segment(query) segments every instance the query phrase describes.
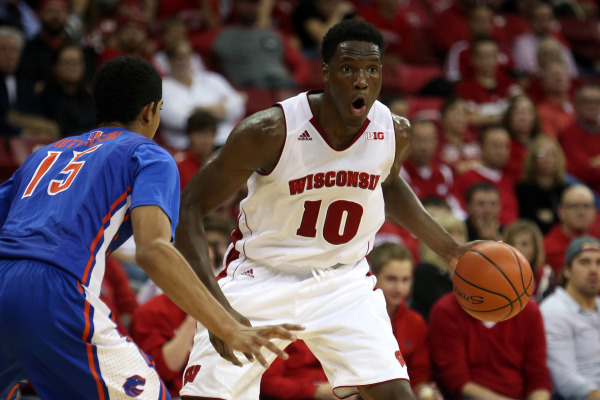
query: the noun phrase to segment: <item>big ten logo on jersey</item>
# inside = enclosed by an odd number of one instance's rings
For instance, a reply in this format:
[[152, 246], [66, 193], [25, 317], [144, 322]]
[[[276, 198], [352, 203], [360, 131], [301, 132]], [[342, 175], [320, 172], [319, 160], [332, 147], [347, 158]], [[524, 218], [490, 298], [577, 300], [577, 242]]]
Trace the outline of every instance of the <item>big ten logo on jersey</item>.
[[192, 365], [187, 368], [184, 374], [184, 385], [186, 384], [194, 381], [197, 375], [201, 368], [201, 366], [199, 365]]
[[384, 132], [366, 132], [366, 140], [384, 140]]

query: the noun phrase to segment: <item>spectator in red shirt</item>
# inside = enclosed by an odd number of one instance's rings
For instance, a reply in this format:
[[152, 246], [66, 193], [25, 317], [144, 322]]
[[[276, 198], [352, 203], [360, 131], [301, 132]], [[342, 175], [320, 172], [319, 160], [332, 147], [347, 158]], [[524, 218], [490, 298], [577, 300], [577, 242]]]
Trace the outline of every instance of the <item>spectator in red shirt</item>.
[[400, 174], [411, 187], [420, 200], [433, 196], [444, 199], [450, 206], [456, 214], [464, 217], [465, 215], [460, 203], [454, 196], [454, 174], [451, 168], [446, 165], [435, 160], [438, 145], [438, 141], [436, 127], [432, 122], [425, 120], [418, 120], [412, 123], [412, 139], [410, 152], [408, 157], [404, 162]]
[[401, 353], [409, 372], [411, 386], [417, 398], [423, 393], [434, 391], [432, 380], [431, 368], [427, 338], [427, 324], [421, 315], [408, 307], [406, 300], [411, 293], [413, 278], [413, 261], [410, 251], [403, 246], [391, 243], [386, 243], [374, 249], [369, 257], [371, 270], [377, 279], [377, 285], [384, 295], [394, 334], [398, 342]]
[[558, 138], [560, 133], [574, 122], [574, 108], [571, 99], [571, 89], [572, 83], [565, 64], [561, 61], [552, 61], [543, 66], [542, 77], [542, 84], [544, 91], [544, 96], [537, 103], [536, 108], [537, 108], [543, 133], [554, 138]]
[[468, 22], [470, 37], [468, 40], [461, 40], [453, 44], [448, 53], [445, 63], [445, 70], [447, 78], [451, 81], [457, 81], [463, 78], [471, 78], [474, 73], [472, 62], [472, 42], [484, 39], [494, 40], [499, 45], [498, 58], [498, 66], [506, 73], [512, 70], [513, 66], [509, 47], [503, 30], [495, 29], [493, 24], [494, 14], [491, 8], [484, 6], [477, 6], [470, 10]]
[[372, 4], [360, 10], [360, 16], [375, 25], [384, 36], [386, 42], [386, 46], [384, 56], [384, 65], [396, 65], [401, 63], [406, 57], [411, 49], [411, 28], [406, 16], [401, 7], [402, 2], [393, 0], [374, 0]]
[[461, 174], [476, 167], [479, 163], [481, 150], [480, 145], [474, 133], [470, 130], [469, 123], [469, 116], [467, 104], [462, 98], [456, 97], [446, 100], [442, 107], [441, 112], [440, 142], [438, 148], [438, 157], [439, 161], [453, 168], [456, 174]]
[[520, 93], [519, 86], [498, 67], [498, 58], [499, 46], [494, 40], [483, 39], [472, 43], [472, 63], [474, 70], [473, 76], [459, 81], [455, 87], [455, 94], [463, 98], [469, 103], [472, 112], [471, 122], [478, 126], [499, 123], [507, 107], [510, 97]]
[[550, 400], [552, 388], [550, 375], [546, 362], [546, 346], [544, 326], [541, 314], [535, 301], [529, 301], [525, 308], [513, 318], [500, 322], [483, 322], [472, 317], [462, 309], [453, 293], [448, 293], [435, 304], [431, 312], [429, 322], [429, 340], [436, 380], [446, 397], [456, 399], [466, 398], [483, 399], [505, 399]]
[[186, 127], [186, 132], [190, 141], [190, 148], [184, 152], [176, 153], [174, 157], [179, 171], [181, 191], [186, 186], [204, 162], [214, 150], [214, 142], [216, 134], [217, 119], [210, 113], [206, 111], [195, 111], [188, 119]]
[[559, 141], [564, 151], [567, 162], [567, 171], [575, 177], [589, 186], [596, 194], [600, 193], [600, 87], [592, 84], [586, 84], [578, 89], [575, 96], [576, 121], [566, 128], [559, 136]]
[[519, 95], [512, 98], [502, 120], [502, 125], [508, 132], [511, 139], [510, 157], [504, 169], [505, 173], [509, 174], [516, 181], [521, 179], [523, 172], [523, 166], [528, 147], [531, 141], [541, 133], [539, 116], [531, 99], [524, 95]]
[[544, 245], [546, 252], [546, 259], [548, 263], [553, 269], [556, 276], [558, 276], [565, 263], [564, 261], [565, 253], [569, 243], [575, 238], [582, 236], [590, 235], [590, 231], [596, 219], [596, 210], [594, 204], [594, 196], [591, 190], [587, 186], [580, 184], [576, 184], [568, 187], [563, 191], [558, 210], [558, 214], [560, 223], [556, 224], [544, 238]]
[[[277, 357], [263, 375], [261, 381], [260, 400], [306, 400], [310, 399], [329, 400], [338, 399], [334, 394], [320, 363], [303, 341], [298, 340], [288, 346], [285, 350], [289, 357], [285, 361]], [[358, 398], [356, 395], [349, 398], [350, 400]]]
[[117, 19], [117, 29], [115, 33], [107, 38], [105, 43], [106, 47], [99, 57], [98, 62], [99, 65], [118, 56], [138, 56], [151, 61], [151, 54], [155, 51], [155, 46], [153, 42], [148, 40], [148, 28], [147, 23], [143, 18], [141, 14], [132, 14], [130, 15], [120, 15]]
[[500, 220], [501, 206], [501, 196], [498, 187], [488, 182], [483, 181], [470, 186], [466, 193], [466, 206], [468, 217], [466, 221], [467, 227], [467, 234], [468, 240], [500, 240], [503, 227]]
[[433, 35], [433, 41], [437, 48], [440, 55], [444, 56], [453, 44], [462, 40], [469, 40], [470, 34], [468, 24], [468, 12], [477, 4], [476, 0], [456, 0], [448, 7], [435, 15]]
[[[515, 181], [512, 176], [505, 172], [505, 168], [508, 162], [510, 154], [510, 138], [508, 133], [504, 128], [497, 126], [491, 126], [486, 128], [482, 131], [480, 139], [481, 147], [481, 165], [459, 176], [455, 182], [456, 195], [461, 201], [465, 201], [467, 190], [473, 185], [479, 182], [487, 182], [492, 184], [497, 187], [500, 192], [500, 198], [501, 208], [500, 221], [503, 225], [511, 222], [518, 218], [518, 203], [514, 189]], [[468, 209], [467, 204], [463, 204], [464, 208]]]

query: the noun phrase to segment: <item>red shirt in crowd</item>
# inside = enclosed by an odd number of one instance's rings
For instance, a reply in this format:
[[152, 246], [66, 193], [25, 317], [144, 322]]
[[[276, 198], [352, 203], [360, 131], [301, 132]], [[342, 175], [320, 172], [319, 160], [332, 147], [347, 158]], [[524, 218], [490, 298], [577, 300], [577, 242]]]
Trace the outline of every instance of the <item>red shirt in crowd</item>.
[[278, 357], [265, 372], [262, 377], [261, 384], [261, 398], [275, 398], [279, 400], [287, 400], [310, 399], [314, 398], [315, 391], [318, 385], [328, 381], [320, 363], [303, 341], [299, 340], [289, 345], [285, 350], [289, 357], [289, 359], [285, 361]]
[[411, 251], [415, 266], [418, 262], [419, 258], [419, 239], [409, 231], [393, 222], [386, 220], [376, 234], [374, 247], [376, 247], [383, 243], [389, 242], [403, 245]]
[[174, 157], [175, 158], [177, 166], [179, 172], [180, 182], [180, 189], [183, 190], [201, 166], [202, 162], [197, 159], [191, 151], [176, 153]]
[[512, 93], [517, 87], [516, 82], [500, 70], [496, 75], [497, 85], [495, 89], [487, 89], [475, 78], [468, 78], [460, 81], [456, 84], [455, 91], [456, 95], [470, 102], [476, 103], [478, 105], [492, 104], [508, 100], [513, 93]]
[[510, 156], [508, 161], [504, 169], [505, 173], [513, 178], [514, 182], [520, 181], [523, 173], [523, 167], [527, 152], [526, 146], [519, 142], [511, 138], [511, 143]]
[[600, 130], [592, 133], [588, 132], [580, 123], [574, 122], [559, 135], [559, 141], [562, 147], [567, 163], [567, 171], [582, 181], [597, 193], [600, 193]]
[[[168, 368], [164, 360], [162, 349], [163, 345], [172, 339], [175, 335], [176, 331], [181, 325], [186, 318], [187, 314], [178, 307], [165, 295], [163, 294], [157, 296], [140, 306], [130, 322], [130, 330], [131, 336], [137, 345], [154, 360], [157, 372], [165, 384], [171, 395], [177, 397], [182, 386], [184, 369], [183, 368], [179, 371], [173, 371]], [[193, 344], [190, 343], [190, 350]]]
[[457, 302], [455, 295], [451, 292], [440, 299], [432, 308], [429, 319], [429, 340], [436, 380], [449, 398], [461, 398], [462, 387], [469, 382], [474, 382], [512, 399], [525, 399], [533, 391], [543, 389], [552, 391], [551, 379], [546, 362], [546, 343], [543, 322], [538, 306], [532, 299], [521, 312], [511, 319], [496, 323], [489, 327], [466, 313]]
[[410, 25], [402, 10], [398, 9], [393, 18], [387, 18], [380, 14], [376, 6], [372, 5], [364, 8], [359, 12], [362, 18], [376, 26], [383, 35], [386, 42], [385, 52], [402, 56], [403, 58], [407, 56], [411, 49], [411, 36]]
[[561, 105], [550, 99], [546, 99], [539, 102], [536, 106], [540, 121], [541, 127], [543, 133], [556, 139], [560, 136], [560, 134], [574, 122], [574, 109], [571, 103], [568, 103]]
[[427, 339], [427, 325], [421, 314], [407, 307], [406, 302], [402, 302], [396, 311], [391, 317], [392, 328], [400, 349], [402, 355], [406, 363], [410, 379], [410, 383], [412, 388], [421, 383], [432, 381], [431, 364]]
[[458, 199], [463, 202], [463, 208], [467, 210], [466, 203], [466, 194], [469, 188], [477, 183], [484, 182], [488, 182], [496, 186], [500, 193], [501, 208], [500, 219], [501, 225], [506, 225], [517, 219], [519, 215], [519, 206], [515, 191], [515, 182], [512, 176], [504, 172], [495, 171], [481, 166], [468, 171], [459, 176], [455, 183], [455, 192]]

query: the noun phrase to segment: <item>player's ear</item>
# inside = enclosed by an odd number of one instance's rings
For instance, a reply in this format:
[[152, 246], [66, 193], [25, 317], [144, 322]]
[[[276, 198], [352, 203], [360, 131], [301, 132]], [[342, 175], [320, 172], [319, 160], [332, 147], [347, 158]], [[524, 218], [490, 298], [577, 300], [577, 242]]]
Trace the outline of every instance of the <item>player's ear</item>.
[[327, 82], [329, 80], [329, 76], [330, 72], [329, 65], [325, 63], [323, 63], [321, 71], [321, 75], [323, 82]]
[[151, 102], [143, 107], [140, 113], [142, 120], [146, 123], [150, 123], [152, 120], [154, 113], [154, 111], [153, 113], [155, 103]]

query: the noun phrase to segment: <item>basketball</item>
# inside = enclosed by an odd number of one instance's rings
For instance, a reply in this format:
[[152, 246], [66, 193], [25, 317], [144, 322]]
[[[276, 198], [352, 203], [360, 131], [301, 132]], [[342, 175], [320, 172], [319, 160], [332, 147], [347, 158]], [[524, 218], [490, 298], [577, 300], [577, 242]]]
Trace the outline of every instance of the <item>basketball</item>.
[[528, 261], [516, 248], [501, 242], [487, 241], [474, 246], [462, 255], [458, 262], [453, 279], [453, 287], [454, 293], [461, 307], [470, 315], [480, 320], [496, 322], [506, 320], [515, 316], [525, 307], [533, 292], [534, 286], [534, 280], [532, 271]]

